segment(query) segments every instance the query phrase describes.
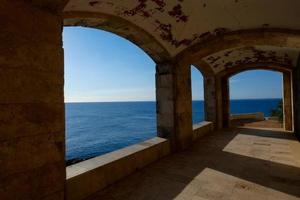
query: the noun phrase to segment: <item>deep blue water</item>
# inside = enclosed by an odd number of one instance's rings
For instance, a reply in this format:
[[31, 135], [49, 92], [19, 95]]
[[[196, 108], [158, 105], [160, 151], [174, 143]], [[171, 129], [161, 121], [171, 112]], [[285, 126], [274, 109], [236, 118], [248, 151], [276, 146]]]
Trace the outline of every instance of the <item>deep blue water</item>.
[[[151, 138], [156, 136], [156, 102], [111, 102], [109, 103], [66, 103], [66, 160], [81, 159], [85, 159], [113, 151]], [[263, 112], [266, 116], [270, 116], [270, 110], [276, 107], [280, 99], [265, 99], [261, 100], [231, 100], [231, 113]], [[203, 101], [193, 101], [193, 123], [201, 122], [204, 118], [204, 112]]]

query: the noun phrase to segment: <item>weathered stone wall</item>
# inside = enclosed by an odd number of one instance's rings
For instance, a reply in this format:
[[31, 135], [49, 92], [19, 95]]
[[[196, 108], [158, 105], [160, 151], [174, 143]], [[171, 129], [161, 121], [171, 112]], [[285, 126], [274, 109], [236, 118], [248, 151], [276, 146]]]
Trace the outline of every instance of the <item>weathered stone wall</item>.
[[[230, 102], [229, 95], [229, 86], [228, 79], [225, 75], [225, 77], [216, 76], [215, 79], [215, 98], [216, 104], [215, 108], [216, 112], [215, 111], [216, 115], [215, 129], [221, 129], [226, 128], [230, 126], [230, 119], [229, 121], [230, 113], [230, 107], [229, 100]], [[209, 111], [207, 112], [211, 112], [213, 111]]]
[[173, 87], [174, 79], [174, 69], [172, 64], [168, 63], [163, 63], [165, 64], [158, 64], [156, 67], [156, 96], [157, 122], [157, 126], [158, 136], [160, 137], [167, 138], [171, 139], [173, 146], [174, 138], [174, 130], [175, 132], [174, 123], [174, 117], [175, 113], [174, 106], [175, 101], [174, 96], [174, 85]]
[[60, 14], [53, 10], [53, 3], [59, 1], [51, 1], [51, 8], [44, 3], [42, 7], [34, 1], [20, 1], [2, 0], [0, 6], [0, 95], [0, 199], [6, 200], [27, 199], [53, 199], [57, 200], [64, 199], [65, 171], [64, 152], [64, 106], [63, 87], [64, 83], [63, 74], [62, 25]]
[[298, 65], [294, 70], [293, 73], [293, 97], [294, 103], [293, 101], [294, 113], [294, 129], [295, 133], [299, 140], [300, 140], [300, 60], [299, 58]]
[[230, 127], [230, 99], [229, 82], [229, 78], [227, 77], [222, 77], [220, 81], [221, 85], [219, 89], [217, 89], [221, 91], [222, 100], [221, 98], [222, 104], [222, 112], [219, 113], [222, 114], [222, 128], [226, 128]]
[[192, 131], [192, 118], [191, 85], [191, 74], [189, 66], [170, 63], [166, 63], [157, 65], [156, 80], [156, 89], [157, 111], [157, 116], [158, 136], [170, 139], [171, 145], [173, 150], [178, 150], [183, 149], [189, 145], [192, 141], [193, 136]]
[[192, 142], [193, 138], [192, 119], [192, 104], [191, 81], [191, 69], [190, 65], [178, 64], [174, 64], [174, 68], [175, 72], [174, 74], [175, 102], [175, 130], [177, 145], [177, 149], [184, 149], [188, 147]]
[[204, 102], [205, 120], [208, 121], [213, 122], [215, 126], [217, 122], [217, 112], [218, 114], [217, 106], [217, 102], [216, 84], [216, 80], [215, 76], [209, 76], [207, 77], [205, 76], [203, 77], [204, 81], [204, 97], [205, 101]]

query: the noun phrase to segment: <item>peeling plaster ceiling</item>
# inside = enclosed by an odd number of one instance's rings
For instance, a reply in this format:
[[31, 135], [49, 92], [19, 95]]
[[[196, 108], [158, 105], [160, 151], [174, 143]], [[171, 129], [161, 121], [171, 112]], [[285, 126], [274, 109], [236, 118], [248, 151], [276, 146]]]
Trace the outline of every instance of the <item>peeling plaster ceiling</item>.
[[200, 0], [70, 0], [65, 8], [64, 12], [89, 12], [107, 14], [121, 17], [145, 30], [156, 38], [167, 50], [172, 57], [189, 46], [212, 35], [221, 35], [227, 32], [238, 30], [264, 28], [300, 29], [300, 15], [299, 10], [300, 4], [299, 0]]
[[206, 57], [202, 60], [209, 65], [216, 74], [226, 69], [231, 68], [238, 66], [255, 63], [274, 63], [285, 66], [296, 67], [299, 54], [299, 49], [286, 48], [282, 47], [266, 46], [252, 46], [248, 47], [241, 47], [218, 52]]

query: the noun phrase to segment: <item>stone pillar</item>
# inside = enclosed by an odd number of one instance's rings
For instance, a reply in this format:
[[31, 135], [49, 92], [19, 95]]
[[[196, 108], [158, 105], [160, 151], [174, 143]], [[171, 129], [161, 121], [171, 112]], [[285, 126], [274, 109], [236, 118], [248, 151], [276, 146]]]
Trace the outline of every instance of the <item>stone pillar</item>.
[[217, 77], [216, 80], [216, 93], [217, 113], [217, 129], [219, 129], [228, 128], [230, 125], [230, 105], [229, 86], [229, 79], [226, 77]]
[[300, 60], [299, 58], [298, 65], [294, 70], [293, 73], [293, 80], [292, 78], [293, 86], [293, 97], [294, 119], [294, 130], [295, 134], [298, 138], [300, 141]]
[[171, 142], [173, 150], [180, 150], [184, 149], [189, 146], [192, 141], [193, 136], [192, 127], [192, 108], [191, 85], [191, 81], [190, 66], [167, 63], [168, 64], [160, 64], [157, 66], [156, 81], [157, 110], [158, 136], [169, 138]]
[[192, 143], [193, 135], [192, 109], [192, 103], [191, 80], [191, 69], [190, 65], [181, 65], [177, 64], [175, 67], [175, 80], [174, 84], [175, 92], [175, 122], [177, 145], [180, 149], [184, 149], [188, 147]]
[[292, 102], [292, 84], [291, 80], [292, 80], [290, 72], [284, 72], [283, 75], [283, 103], [284, 129], [288, 131], [293, 131], [293, 119]]
[[174, 70], [173, 65], [168, 63], [163, 63], [165, 64], [160, 64], [156, 66], [156, 95], [157, 129], [157, 133], [159, 137], [168, 138], [173, 142], [175, 141], [175, 134], [174, 136], [175, 130], [175, 110], [174, 85], [173, 87], [174, 81]]
[[221, 84], [222, 98], [222, 110], [223, 126], [221, 127], [225, 128], [229, 128], [230, 126], [230, 101], [229, 84], [229, 78], [225, 77], [224, 76], [221, 80]]
[[38, 199], [64, 199], [65, 171], [64, 104], [63, 88], [64, 84], [62, 37], [62, 19], [53, 2], [60, 1], [45, 1], [52, 5], [44, 5], [42, 1], [20, 1], [2, 0], [0, 4], [0, 76], [0, 180], [0, 199], [6, 200], [25, 199], [33, 200]]
[[204, 83], [204, 104], [205, 120], [208, 121], [213, 122], [216, 129], [217, 125], [217, 117], [218, 113], [217, 104], [217, 91], [216, 93], [217, 88], [216, 84], [216, 80], [215, 76], [205, 76], [203, 77]]

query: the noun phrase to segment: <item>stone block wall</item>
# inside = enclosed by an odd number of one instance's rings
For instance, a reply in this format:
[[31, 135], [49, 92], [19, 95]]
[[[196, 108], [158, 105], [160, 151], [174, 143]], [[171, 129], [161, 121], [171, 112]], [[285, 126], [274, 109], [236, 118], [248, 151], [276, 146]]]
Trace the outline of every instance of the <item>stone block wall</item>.
[[216, 81], [214, 76], [204, 76], [204, 96], [205, 102], [204, 100], [205, 106], [204, 104], [205, 113], [205, 120], [208, 121], [213, 122], [215, 125], [217, 121], [217, 108], [216, 87]]
[[190, 67], [186, 65], [170, 63], [166, 63], [162, 64], [158, 64], [156, 68], [156, 90], [157, 112], [157, 122], [158, 136], [170, 139], [172, 150], [178, 150], [186, 148], [192, 141], [193, 136], [192, 129], [192, 123], [191, 80]]
[[192, 104], [191, 81], [191, 69], [190, 65], [179, 64], [174, 64], [174, 77], [175, 81], [174, 82], [175, 94], [174, 98], [175, 102], [175, 133], [177, 149], [181, 150], [189, 147], [192, 142], [193, 138], [192, 121]]
[[0, 189], [0, 199], [10, 200], [23, 199], [64, 199], [65, 176], [64, 147], [65, 140], [64, 135], [64, 103], [63, 88], [64, 82], [62, 38], [62, 18], [58, 11], [54, 10], [52, 6], [59, 1], [52, 1], [48, 8], [45, 2], [42, 7], [41, 1], [37, 4], [33, 1], [20, 1], [2, 0], [0, 4], [0, 76]]
[[160, 64], [156, 66], [156, 92], [157, 126], [158, 137], [168, 138], [172, 138], [172, 143], [174, 138], [173, 132], [175, 131], [174, 126], [174, 112], [175, 114], [174, 105], [174, 89], [173, 85], [174, 81], [174, 72], [173, 66], [169, 63], [163, 63], [165, 64]]

